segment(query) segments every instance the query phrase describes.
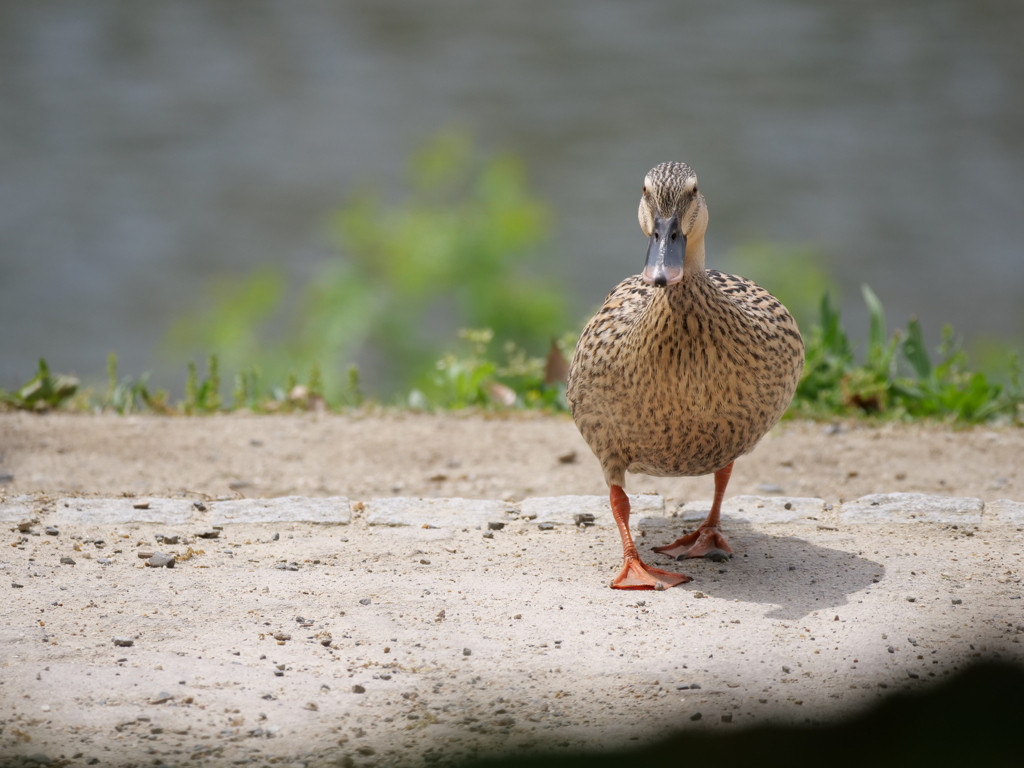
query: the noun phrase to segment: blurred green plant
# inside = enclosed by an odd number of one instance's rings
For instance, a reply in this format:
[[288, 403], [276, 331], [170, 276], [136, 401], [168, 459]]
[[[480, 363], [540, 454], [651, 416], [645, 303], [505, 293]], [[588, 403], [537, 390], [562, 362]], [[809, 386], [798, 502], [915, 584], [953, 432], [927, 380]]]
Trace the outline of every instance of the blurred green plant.
[[557, 362], [571, 355], [578, 335], [570, 333], [551, 343], [547, 359], [529, 355], [512, 341], [505, 342], [503, 364], [491, 357], [491, 344], [495, 336], [490, 329], [461, 330], [462, 349], [444, 355], [435, 363], [434, 370], [424, 377], [409, 394], [408, 406], [420, 410], [478, 408], [488, 409], [521, 408], [563, 411], [568, 408], [565, 398], [565, 381]]
[[1019, 422], [1024, 421], [1024, 397], [1019, 360], [1014, 354], [1008, 358], [1008, 383], [998, 383], [983, 373], [969, 371], [967, 357], [950, 327], [944, 327], [937, 363], [929, 356], [920, 323], [916, 318], [910, 320], [906, 332], [897, 331], [888, 337], [882, 304], [870, 288], [863, 285], [862, 293], [869, 311], [870, 325], [864, 365], [856, 364], [851, 344], [827, 292], [821, 299], [818, 322], [807, 335], [805, 369], [788, 415], [821, 418], [836, 415], [869, 415], [885, 418], [933, 418], [976, 423], [999, 418]]
[[16, 391], [10, 392], [0, 389], [0, 403], [12, 409], [40, 412], [63, 407], [73, 398], [78, 391], [80, 383], [77, 377], [63, 374], [52, 375], [45, 359], [39, 358], [36, 375]]
[[[1018, 357], [1004, 354], [1006, 382], [997, 381], [989, 374], [970, 370], [965, 352], [947, 325], [935, 358], [929, 353], [919, 321], [911, 319], [905, 330], [888, 335], [883, 306], [867, 285], [861, 289], [871, 317], [863, 363], [858, 363], [852, 345], [828, 293], [819, 303], [819, 318], [805, 334], [806, 354], [805, 368], [788, 416], [813, 418], [858, 417], [893, 420], [936, 419], [960, 423], [978, 423], [996, 420], [1024, 425], [1024, 384]], [[242, 409], [268, 413], [361, 406], [364, 400], [357, 368], [351, 367], [338, 397], [328, 406], [319, 367], [312, 365], [304, 384], [291, 374], [282, 386], [265, 376], [258, 366], [247, 366], [235, 375], [231, 403], [220, 400], [220, 363], [216, 354], [209, 357], [206, 376], [200, 378], [196, 364], [190, 363], [185, 399], [172, 407], [165, 392], [149, 393], [146, 374], [136, 381], [118, 378], [116, 355], [108, 359], [108, 387], [100, 403], [91, 405], [88, 392], [80, 392], [75, 377], [52, 374], [42, 359], [36, 376], [14, 393], [0, 391], [0, 407], [42, 411], [54, 408], [81, 409], [97, 407], [123, 413], [147, 410], [163, 413], [200, 414]], [[566, 410], [564, 375], [578, 335], [570, 332], [551, 344], [546, 358], [533, 355], [510, 339], [498, 347], [495, 334], [488, 329], [462, 330], [454, 350], [439, 357], [404, 396], [399, 406], [422, 410], [463, 409], [497, 410], [518, 409]]]
[[345, 374], [356, 361], [377, 374], [378, 390], [385, 394], [405, 391], [431, 368], [443, 349], [438, 341], [462, 326], [493, 328], [498, 342], [510, 342], [539, 351], [553, 330], [568, 325], [560, 292], [534, 272], [548, 234], [550, 216], [545, 206], [529, 195], [520, 163], [508, 155], [478, 160], [469, 141], [459, 134], [442, 134], [413, 158], [409, 172], [409, 192], [402, 202], [385, 201], [376, 191], [363, 191], [353, 196], [333, 218], [332, 227], [341, 255], [326, 265], [290, 308], [283, 300], [290, 293], [282, 275], [263, 269], [235, 285], [217, 285], [208, 298], [209, 310], [192, 313], [175, 324], [168, 336], [168, 346], [176, 354], [189, 349], [206, 349], [217, 355], [227, 370], [243, 371], [242, 396], [252, 399], [255, 368], [263, 372], [258, 379], [280, 381], [293, 371], [319, 368], [324, 393], [331, 401], [351, 399], [357, 390]]
[[200, 380], [194, 361], [188, 361], [188, 372], [185, 388], [185, 397], [180, 407], [181, 411], [187, 415], [193, 415], [201, 413], [211, 413], [221, 410], [222, 406], [220, 387], [219, 359], [216, 353], [211, 353], [208, 358], [207, 369], [207, 375]]
[[123, 415], [129, 413], [150, 410], [160, 413], [171, 413], [172, 409], [168, 403], [168, 393], [163, 389], [151, 394], [148, 388], [148, 372], [136, 379], [129, 377], [118, 379], [118, 357], [113, 351], [108, 355], [107, 371], [108, 385], [101, 406], [102, 410], [110, 410]]

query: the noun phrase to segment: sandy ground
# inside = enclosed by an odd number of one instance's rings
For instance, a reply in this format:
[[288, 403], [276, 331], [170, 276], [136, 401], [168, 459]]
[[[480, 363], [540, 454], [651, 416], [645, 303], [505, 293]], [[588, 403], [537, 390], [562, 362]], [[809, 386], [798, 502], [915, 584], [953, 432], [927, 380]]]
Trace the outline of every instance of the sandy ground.
[[[486, 539], [479, 529], [370, 528], [357, 514], [351, 525], [250, 524], [226, 526], [218, 540], [193, 539], [201, 526], [65, 524], [55, 536], [44, 531], [61, 495], [217, 498], [343, 495], [356, 502], [387, 496], [434, 496], [517, 500], [531, 496], [606, 493], [597, 463], [568, 419], [393, 415], [172, 418], [0, 415], [0, 501], [29, 494], [39, 523], [26, 533], [7, 523], [0, 558], [0, 757], [35, 756], [55, 764], [420, 765], [508, 751], [604, 748], [643, 742], [676, 729], [735, 729], [766, 721], [819, 722], [860, 710], [894, 691], [924, 689], [980, 657], [1022, 662], [1024, 532], [1011, 525], [845, 525], [825, 514], [818, 525], [741, 524], [726, 530], [737, 554], [729, 563], [650, 561], [691, 574], [694, 582], [662, 592], [621, 592], [606, 588], [621, 562], [618, 535], [609, 528], [511, 526]], [[832, 504], [877, 492], [908, 491], [1024, 501], [1024, 430], [785, 424], [737, 464], [728, 493], [817, 496]], [[671, 506], [711, 495], [711, 478], [637, 478], [628, 490], [663, 494]], [[135, 552], [160, 548], [156, 534], [187, 537], [195, 554], [172, 569], [145, 567]], [[637, 534], [641, 551], [678, 536], [686, 526], [675, 520]], [[115, 647], [114, 637], [132, 638], [132, 647]]]
[[[357, 499], [396, 495], [512, 499], [569, 494], [605, 494], [607, 490], [597, 462], [569, 418], [531, 417], [500, 419], [406, 415], [347, 417], [232, 415], [206, 418], [100, 417], [0, 414], [0, 475], [10, 477], [0, 488], [9, 494], [70, 492], [99, 495], [196, 493], [212, 497], [341, 496]], [[729, 487], [729, 495], [756, 494], [764, 483], [779, 486], [786, 495], [820, 497], [831, 503], [868, 494], [899, 491], [1024, 500], [1024, 430], [983, 428], [955, 431], [941, 428], [891, 425], [879, 428], [789, 422], [774, 429], [749, 456], [737, 461]], [[712, 479], [631, 477], [628, 491], [659, 493], [671, 502], [711, 497]]]

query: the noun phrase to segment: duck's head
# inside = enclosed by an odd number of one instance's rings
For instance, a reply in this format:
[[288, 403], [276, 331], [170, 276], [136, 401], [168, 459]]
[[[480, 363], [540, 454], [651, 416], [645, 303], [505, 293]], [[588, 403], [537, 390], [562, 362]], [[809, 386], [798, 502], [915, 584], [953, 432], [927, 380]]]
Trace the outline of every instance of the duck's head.
[[648, 284], [664, 287], [682, 281], [684, 273], [703, 269], [704, 258], [703, 239], [708, 220], [706, 204], [697, 187], [697, 176], [687, 164], [679, 162], [667, 162], [655, 166], [646, 174], [638, 213], [639, 223], [645, 235], [649, 237], [646, 265], [641, 278]]

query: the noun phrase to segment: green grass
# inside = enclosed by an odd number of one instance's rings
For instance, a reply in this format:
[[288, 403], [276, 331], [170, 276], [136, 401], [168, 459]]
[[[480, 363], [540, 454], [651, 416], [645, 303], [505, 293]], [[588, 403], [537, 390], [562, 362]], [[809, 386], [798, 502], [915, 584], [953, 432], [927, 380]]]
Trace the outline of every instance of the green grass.
[[12, 392], [0, 389], [0, 407], [11, 409], [41, 412], [61, 407], [69, 403], [79, 391], [80, 382], [77, 377], [64, 374], [53, 375], [44, 359], [40, 358], [36, 374], [20, 388]]
[[[0, 409], [40, 412], [57, 410], [196, 415], [245, 409], [261, 414], [314, 410], [342, 412], [372, 404], [426, 411], [470, 409], [505, 412], [518, 410], [565, 411], [564, 364], [571, 355], [577, 334], [569, 332], [553, 343], [546, 358], [528, 354], [512, 340], [496, 345], [493, 331], [463, 330], [450, 352], [441, 355], [407, 392], [384, 399], [367, 398], [362, 391], [357, 368], [349, 367], [345, 385], [329, 396], [325, 394], [321, 373], [314, 363], [303, 380], [290, 373], [283, 381], [266, 378], [257, 366], [246, 367], [236, 374], [230, 398], [223, 398], [218, 356], [210, 354], [204, 374], [190, 361], [184, 399], [173, 404], [165, 391], [150, 392], [145, 374], [137, 380], [118, 378], [116, 356], [108, 359], [108, 384], [104, 394], [82, 389], [74, 376], [53, 374], [43, 359], [36, 373], [25, 385], [13, 392], [0, 391]], [[912, 319], [905, 329], [888, 335], [883, 306], [867, 285], [862, 291], [871, 319], [862, 362], [858, 360], [839, 313], [827, 292], [820, 301], [818, 320], [805, 330], [806, 367], [787, 417], [816, 419], [853, 418], [903, 421], [934, 420], [962, 424], [998, 422], [1024, 425], [1024, 386], [1017, 356], [1007, 355], [1003, 383], [970, 368], [968, 358], [948, 326], [934, 354], [929, 353], [919, 321]]]
[[805, 334], [806, 352], [805, 370], [788, 415], [827, 419], [836, 416], [865, 416], [889, 420], [936, 419], [965, 423], [978, 423], [996, 420], [1024, 423], [1024, 397], [1019, 360], [1015, 354], [1006, 355], [1005, 383], [996, 382], [981, 372], [970, 370], [967, 357], [949, 326], [943, 328], [943, 338], [934, 361], [928, 350], [919, 321], [911, 318], [906, 329], [888, 337], [883, 306], [868, 286], [861, 289], [870, 314], [870, 329], [863, 363], [856, 362], [851, 344], [828, 294], [821, 299], [818, 322]]

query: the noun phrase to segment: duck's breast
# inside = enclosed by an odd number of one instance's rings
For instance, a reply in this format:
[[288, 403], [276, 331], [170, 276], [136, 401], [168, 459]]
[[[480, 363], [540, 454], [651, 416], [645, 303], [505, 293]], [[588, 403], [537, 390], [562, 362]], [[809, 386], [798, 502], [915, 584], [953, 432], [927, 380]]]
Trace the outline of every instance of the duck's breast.
[[572, 362], [567, 396], [582, 434], [603, 463], [606, 455], [636, 471], [656, 475], [700, 475], [716, 470], [752, 448], [782, 415], [791, 398], [802, 366], [802, 343], [791, 317], [774, 297], [748, 281], [709, 271], [707, 280], [691, 281], [660, 290], [632, 277], [618, 286], [585, 329]]

